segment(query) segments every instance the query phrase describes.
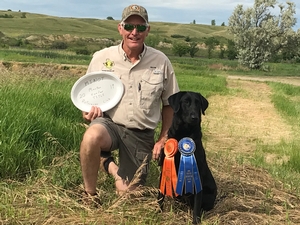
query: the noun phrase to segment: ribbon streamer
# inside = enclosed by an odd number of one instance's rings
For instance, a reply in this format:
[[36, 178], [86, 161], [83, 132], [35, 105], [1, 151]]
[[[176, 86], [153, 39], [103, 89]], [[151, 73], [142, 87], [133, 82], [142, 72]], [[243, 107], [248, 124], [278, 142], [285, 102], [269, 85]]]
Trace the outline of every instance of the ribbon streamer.
[[178, 143], [176, 139], [172, 138], [171, 138], [167, 140], [165, 144], [164, 149], [165, 156], [162, 169], [160, 185], [160, 189], [161, 193], [167, 196], [173, 197], [173, 195], [178, 196], [175, 192], [175, 190], [177, 182], [177, 175], [174, 160], [174, 156], [178, 150]]
[[180, 153], [181, 153], [180, 163], [178, 173], [178, 180], [176, 188], [176, 192], [179, 196], [183, 194], [183, 189], [185, 186], [185, 194], [189, 193], [194, 194], [194, 190], [197, 194], [198, 193], [202, 190], [202, 186], [198, 168], [195, 156], [194, 157], [194, 152], [196, 147], [194, 141], [190, 138], [185, 138], [181, 139], [178, 144]]

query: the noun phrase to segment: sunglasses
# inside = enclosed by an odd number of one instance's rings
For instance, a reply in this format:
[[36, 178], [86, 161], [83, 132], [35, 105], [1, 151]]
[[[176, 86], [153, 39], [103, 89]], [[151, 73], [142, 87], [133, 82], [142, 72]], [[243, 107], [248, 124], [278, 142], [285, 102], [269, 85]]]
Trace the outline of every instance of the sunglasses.
[[126, 31], [133, 31], [136, 27], [136, 29], [138, 32], [142, 32], [146, 31], [146, 30], [148, 27], [148, 25], [136, 25], [124, 23], [121, 24]]

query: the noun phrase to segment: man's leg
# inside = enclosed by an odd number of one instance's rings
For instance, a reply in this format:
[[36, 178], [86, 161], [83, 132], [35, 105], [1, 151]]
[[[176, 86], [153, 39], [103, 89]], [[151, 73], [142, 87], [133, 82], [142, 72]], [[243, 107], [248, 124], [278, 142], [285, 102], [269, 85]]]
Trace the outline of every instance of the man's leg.
[[99, 166], [100, 157], [101, 149], [106, 150], [110, 148], [111, 144], [111, 138], [106, 129], [103, 125], [98, 124], [94, 124], [88, 128], [85, 133], [82, 140], [80, 148], [80, 157], [81, 167], [84, 184], [85, 191], [89, 194], [94, 195], [96, 192], [97, 181]]

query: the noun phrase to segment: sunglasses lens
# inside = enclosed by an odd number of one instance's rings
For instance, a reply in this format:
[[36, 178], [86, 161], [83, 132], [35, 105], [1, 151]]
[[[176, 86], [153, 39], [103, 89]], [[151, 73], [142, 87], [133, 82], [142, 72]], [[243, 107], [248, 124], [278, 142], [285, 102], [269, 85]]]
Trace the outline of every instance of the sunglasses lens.
[[130, 24], [124, 24], [124, 29], [128, 31], [132, 31], [134, 29], [134, 25]]
[[133, 28], [136, 28], [138, 32], [144, 32], [147, 28], [147, 26], [145, 25], [138, 25], [128, 24], [124, 24], [123, 26], [126, 31], [131, 31], [135, 29]]
[[136, 27], [138, 32], [144, 32], [147, 28], [147, 26], [145, 25], [137, 25]]

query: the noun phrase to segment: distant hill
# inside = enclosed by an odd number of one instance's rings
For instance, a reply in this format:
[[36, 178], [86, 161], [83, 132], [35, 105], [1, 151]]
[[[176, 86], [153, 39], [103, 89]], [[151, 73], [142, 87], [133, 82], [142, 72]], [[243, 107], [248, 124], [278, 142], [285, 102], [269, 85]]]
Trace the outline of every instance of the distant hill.
[[[25, 12], [19, 12], [3, 10], [0, 10], [0, 30], [6, 37], [25, 37], [33, 35], [63, 35], [67, 34], [73, 36], [88, 38], [97, 38], [120, 39], [120, 36], [117, 30], [118, 21], [112, 20], [105, 20], [89, 18], [76, 18], [58, 17], [40, 14]], [[226, 27], [222, 26], [215, 26], [196, 24], [184, 24], [160, 22], [151, 22], [151, 35], [158, 35], [162, 38], [169, 39], [173, 36], [180, 36], [189, 37], [192, 41], [202, 42], [205, 38], [214, 36], [225, 40], [225, 38], [230, 39], [231, 37], [226, 30]]]

